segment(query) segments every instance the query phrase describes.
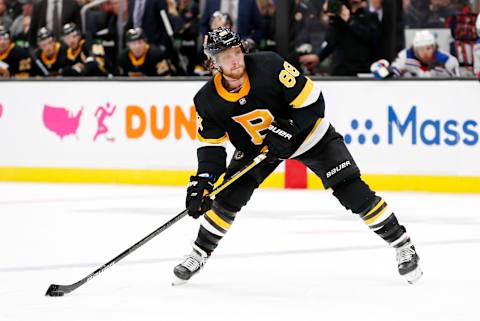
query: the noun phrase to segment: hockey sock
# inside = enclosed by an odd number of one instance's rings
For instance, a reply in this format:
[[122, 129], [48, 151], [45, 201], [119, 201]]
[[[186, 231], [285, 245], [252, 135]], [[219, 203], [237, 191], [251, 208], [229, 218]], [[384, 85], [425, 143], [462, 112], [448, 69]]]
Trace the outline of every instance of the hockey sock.
[[376, 195], [360, 177], [354, 177], [333, 187], [333, 194], [341, 203], [344, 207], [359, 215], [369, 227], [372, 230], [393, 247], [399, 247], [410, 241], [404, 226], [400, 225], [394, 213], [389, 208], [384, 200]]
[[409, 237], [404, 226], [400, 225], [394, 213], [389, 208], [386, 202], [382, 198], [375, 196], [374, 202], [366, 209], [359, 213], [361, 218], [362, 218], [367, 226], [383, 239], [391, 246], [396, 248], [400, 247], [410, 241]]
[[201, 219], [200, 227], [195, 244], [202, 249], [209, 255], [210, 255], [217, 246], [219, 242], [228, 231], [235, 218], [236, 212], [230, 211], [223, 206], [222, 206], [217, 202], [213, 202], [212, 209], [205, 213]]

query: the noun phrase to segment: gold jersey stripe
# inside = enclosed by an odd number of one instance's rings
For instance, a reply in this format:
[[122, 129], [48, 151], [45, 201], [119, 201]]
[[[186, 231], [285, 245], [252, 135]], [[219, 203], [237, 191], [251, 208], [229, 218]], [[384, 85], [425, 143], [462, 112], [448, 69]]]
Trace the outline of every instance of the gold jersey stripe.
[[313, 134], [317, 129], [317, 128], [320, 124], [322, 122], [323, 118], [319, 118], [314, 125], [312, 129], [308, 135], [304, 140], [302, 144], [308, 141]]
[[220, 144], [228, 140], [229, 139], [228, 134], [226, 134], [222, 137], [214, 139], [210, 139], [202, 137], [199, 132], [198, 134], [197, 132], [197, 138], [200, 142], [212, 144]]
[[374, 208], [367, 213], [364, 217], [365, 218], [366, 218], [370, 215], [372, 214], [385, 203], [384, 199], [381, 199]]
[[2, 61], [7, 58], [10, 54], [10, 53], [15, 47], [16, 46], [15, 43], [10, 43], [9, 47], [4, 52], [0, 54], [0, 61]]
[[385, 206], [379, 213], [372, 217], [366, 220], [365, 219], [365, 224], [370, 225], [370, 224], [375, 222], [388, 208], [388, 206]]
[[302, 107], [303, 103], [305, 102], [312, 92], [313, 91], [314, 85], [313, 81], [311, 80], [307, 77], [307, 80], [305, 85], [299, 95], [289, 104], [293, 106], [293, 108], [297, 108]]
[[230, 228], [231, 224], [222, 219], [221, 217], [216, 214], [213, 210], [209, 210], [205, 215], [207, 216], [214, 222], [219, 226], [225, 230], [227, 230]]

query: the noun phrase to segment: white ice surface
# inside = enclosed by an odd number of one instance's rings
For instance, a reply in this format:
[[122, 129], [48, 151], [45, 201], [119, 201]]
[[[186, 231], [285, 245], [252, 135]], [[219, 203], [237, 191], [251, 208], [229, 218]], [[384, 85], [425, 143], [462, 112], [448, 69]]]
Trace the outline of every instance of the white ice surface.
[[418, 193], [381, 193], [410, 233], [420, 255], [424, 276], [416, 285], [410, 285], [397, 274], [395, 252], [365, 226], [359, 218], [346, 212], [329, 192], [320, 191], [259, 190], [237, 218], [235, 223], [202, 272], [183, 287], [171, 287], [172, 269], [190, 249], [190, 241], [196, 238], [198, 222], [186, 217], [117, 264], [65, 297], [52, 298], [43, 296], [50, 283], [70, 284], [86, 276], [180, 212], [184, 203], [184, 188], [132, 186], [26, 184], [0, 183], [0, 320], [50, 321], [83, 320], [190, 320], [195, 321], [272, 320], [439, 321], [480, 320], [480, 196]]

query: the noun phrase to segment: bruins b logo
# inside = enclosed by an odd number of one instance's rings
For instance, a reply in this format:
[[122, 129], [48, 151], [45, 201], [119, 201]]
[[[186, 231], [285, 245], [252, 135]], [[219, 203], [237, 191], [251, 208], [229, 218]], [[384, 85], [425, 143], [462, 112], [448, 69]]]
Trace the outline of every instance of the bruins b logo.
[[241, 125], [250, 136], [253, 144], [257, 145], [261, 145], [263, 141], [264, 136], [266, 136], [259, 133], [263, 130], [267, 129], [273, 120], [273, 116], [268, 109], [258, 109], [239, 116], [232, 117], [232, 119]]

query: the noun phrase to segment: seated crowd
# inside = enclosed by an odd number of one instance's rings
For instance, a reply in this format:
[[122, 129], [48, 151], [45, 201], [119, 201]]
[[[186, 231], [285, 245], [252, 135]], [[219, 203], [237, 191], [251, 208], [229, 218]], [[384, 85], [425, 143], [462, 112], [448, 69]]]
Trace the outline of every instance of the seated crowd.
[[[184, 76], [207, 75], [211, 72], [201, 49], [204, 35], [211, 30], [223, 26], [238, 31], [247, 51], [276, 50], [276, 41], [281, 36], [275, 32], [277, 26], [275, 0], [0, 0], [0, 78], [53, 77], [63, 76], [104, 77]], [[290, 0], [291, 20], [288, 31], [289, 52], [281, 54], [308, 75], [351, 76], [373, 75], [379, 79], [394, 77], [480, 77], [480, 17], [475, 11], [480, 6], [480, 1], [454, 0], [408, 0], [390, 1], [376, 0]], [[435, 30], [448, 30], [453, 40], [447, 49], [439, 45]], [[412, 38], [406, 46], [405, 28], [412, 28]]]

